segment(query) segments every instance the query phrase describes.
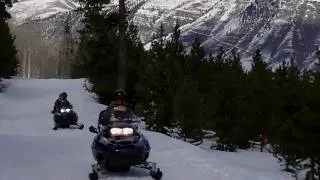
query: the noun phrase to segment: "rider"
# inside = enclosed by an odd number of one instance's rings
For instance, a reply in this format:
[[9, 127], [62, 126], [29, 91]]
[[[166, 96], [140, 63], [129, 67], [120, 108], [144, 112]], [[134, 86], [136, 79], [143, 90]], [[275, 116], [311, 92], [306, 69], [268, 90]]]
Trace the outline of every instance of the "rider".
[[114, 99], [105, 110], [102, 110], [99, 115], [98, 125], [106, 125], [107, 122], [111, 116], [111, 112], [118, 106], [122, 105], [126, 107], [127, 110], [128, 108], [126, 102], [126, 92], [124, 90], [120, 89], [119, 89], [114, 92]]
[[63, 92], [59, 94], [59, 98], [55, 101], [54, 107], [51, 113], [54, 114], [54, 120], [55, 124], [53, 129], [56, 130], [60, 127], [71, 127], [72, 124], [74, 128], [75, 127], [81, 129], [83, 129], [84, 125], [82, 124], [77, 123], [78, 119], [78, 117], [76, 113], [72, 111], [68, 114], [68, 118], [66, 119], [61, 119], [60, 115], [58, 114], [60, 110], [62, 107], [66, 107], [72, 109], [73, 107], [71, 103], [67, 100], [67, 93], [65, 92]]
[[64, 105], [68, 107], [72, 108], [72, 104], [67, 100], [67, 93], [65, 92], [63, 92], [59, 94], [59, 97], [55, 102], [53, 110], [51, 112], [52, 114], [56, 114], [54, 113], [59, 112], [60, 109], [62, 105]]
[[126, 105], [126, 99], [125, 101], [126, 96], [126, 92], [124, 90], [120, 89], [119, 89], [115, 91], [114, 94], [114, 101], [112, 101], [108, 107], [109, 109], [109, 107], [112, 108], [119, 105]]

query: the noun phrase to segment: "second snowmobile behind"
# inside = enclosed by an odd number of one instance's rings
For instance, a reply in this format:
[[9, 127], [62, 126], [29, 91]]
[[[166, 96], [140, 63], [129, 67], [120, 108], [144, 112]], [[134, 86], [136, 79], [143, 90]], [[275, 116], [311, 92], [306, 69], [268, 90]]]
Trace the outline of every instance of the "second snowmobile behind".
[[84, 127], [84, 125], [78, 123], [78, 118], [77, 113], [73, 111], [73, 107], [71, 103], [67, 100], [67, 94], [66, 92], [62, 92], [59, 96], [54, 105], [54, 109], [50, 112], [53, 114], [54, 114], [53, 121], [54, 119], [54, 126], [53, 130], [57, 130], [59, 128], [66, 128], [79, 129], [83, 129]]
[[79, 129], [83, 129], [84, 127], [84, 125], [78, 123], [78, 117], [76, 113], [76, 112], [73, 111], [72, 107], [61, 106], [61, 107], [59, 110], [59, 112], [55, 112], [53, 119], [54, 119], [54, 126], [53, 130], [57, 130], [59, 128], [64, 128]]

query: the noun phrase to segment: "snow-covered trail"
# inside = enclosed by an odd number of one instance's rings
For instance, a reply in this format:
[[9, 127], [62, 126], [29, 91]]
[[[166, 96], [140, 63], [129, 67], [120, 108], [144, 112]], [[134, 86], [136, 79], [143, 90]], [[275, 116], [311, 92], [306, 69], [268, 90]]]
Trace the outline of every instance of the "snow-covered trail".
[[[15, 79], [3, 81], [9, 86], [5, 92], [0, 94], [0, 180], [87, 180], [90, 169], [90, 164], [94, 163], [90, 147], [94, 134], [89, 133], [88, 126], [97, 124], [98, 113], [106, 107], [95, 102], [93, 98], [82, 87], [84, 79], [76, 80], [32, 80]], [[149, 161], [156, 161], [164, 174], [163, 179], [168, 180], [282, 180], [292, 179], [288, 174], [281, 172], [279, 164], [271, 155], [262, 153], [250, 152], [229, 153], [223, 152], [209, 152], [187, 143], [154, 132], [144, 131], [150, 142], [152, 150]], [[53, 124], [50, 112], [54, 102], [58, 95], [62, 91], [68, 92], [70, 100], [79, 116], [79, 122], [83, 122], [85, 126], [84, 130], [61, 130], [55, 131], [51, 129]], [[130, 172], [122, 174], [111, 174], [109, 179], [152, 179], [145, 170], [133, 168]]]

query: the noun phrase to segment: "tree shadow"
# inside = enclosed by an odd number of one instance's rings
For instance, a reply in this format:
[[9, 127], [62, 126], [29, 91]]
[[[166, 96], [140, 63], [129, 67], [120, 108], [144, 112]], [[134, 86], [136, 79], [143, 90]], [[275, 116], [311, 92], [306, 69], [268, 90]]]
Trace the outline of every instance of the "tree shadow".
[[0, 93], [4, 92], [7, 87], [1, 79], [0, 80]]

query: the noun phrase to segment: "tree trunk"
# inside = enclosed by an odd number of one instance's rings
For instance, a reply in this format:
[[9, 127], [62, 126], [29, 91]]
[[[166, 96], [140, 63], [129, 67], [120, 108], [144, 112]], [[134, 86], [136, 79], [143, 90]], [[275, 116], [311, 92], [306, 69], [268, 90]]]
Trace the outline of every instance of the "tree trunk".
[[31, 51], [30, 48], [31, 50], [30, 46], [31, 46], [29, 41], [28, 46], [28, 68], [27, 75], [27, 79], [30, 79], [31, 69]]
[[260, 139], [260, 152], [263, 152], [263, 149], [265, 144], [264, 137], [263, 133], [262, 132]]
[[119, 51], [118, 70], [118, 88], [123, 89], [127, 88], [126, 87], [126, 61], [127, 55], [125, 43], [125, 25], [126, 17], [125, 0], [119, 0], [119, 15], [120, 19], [119, 30]]
[[23, 63], [22, 70], [22, 77], [26, 78], [27, 76], [26, 77], [27, 71], [26, 73], [27, 61], [27, 48], [28, 47], [24, 46], [24, 52], [23, 61], [22, 65]]

